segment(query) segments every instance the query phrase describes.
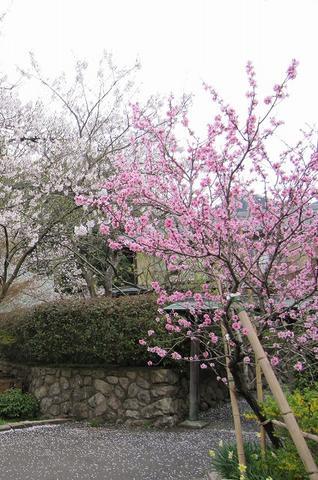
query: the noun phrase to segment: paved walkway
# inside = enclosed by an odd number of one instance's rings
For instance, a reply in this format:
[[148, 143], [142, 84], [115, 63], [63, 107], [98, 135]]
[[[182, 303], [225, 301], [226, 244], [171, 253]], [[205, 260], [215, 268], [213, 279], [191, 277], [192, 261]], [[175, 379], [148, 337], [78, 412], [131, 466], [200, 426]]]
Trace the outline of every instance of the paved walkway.
[[217, 447], [220, 438], [227, 440], [234, 439], [233, 431], [215, 431], [208, 428], [198, 431], [182, 431], [134, 430], [116, 427], [93, 428], [77, 424], [66, 424], [61, 426], [35, 427], [30, 429], [5, 432], [0, 434], [0, 480], [7, 480], [170, 480], [192, 480], [205, 478], [209, 467], [208, 449]]
[[[202, 430], [190, 430], [176, 429], [172, 430], [132, 429], [121, 427], [111, 427], [93, 428], [81, 423], [73, 423], [55, 426], [37, 427], [0, 433], [0, 480], [182, 480], [206, 480], [209, 466], [208, 450], [217, 447], [220, 440], [227, 441], [234, 440], [234, 434], [228, 410], [224, 408], [213, 412], [213, 427], [208, 427]], [[247, 438], [255, 437], [252, 431], [246, 433]]]

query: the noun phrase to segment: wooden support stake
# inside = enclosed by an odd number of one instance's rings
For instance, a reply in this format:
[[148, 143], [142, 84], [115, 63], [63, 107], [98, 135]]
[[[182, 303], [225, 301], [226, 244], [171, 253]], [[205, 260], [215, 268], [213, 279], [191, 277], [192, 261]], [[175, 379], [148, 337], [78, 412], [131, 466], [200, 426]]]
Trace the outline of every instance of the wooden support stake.
[[[303, 436], [309, 440], [310, 440], [314, 441], [318, 443], [318, 435], [313, 434], [305, 432], [301, 432]], [[270, 421], [275, 425], [282, 428], [287, 429], [287, 427], [285, 423], [274, 419]]]
[[254, 351], [257, 360], [263, 372], [272, 393], [277, 402], [287, 428], [293, 441], [295, 446], [309, 476], [310, 480], [318, 480], [318, 468], [308, 447], [292, 411], [288, 403], [281, 387], [275, 375], [271, 365], [249, 318], [243, 306], [235, 302], [234, 305], [237, 311], [242, 327], [247, 329], [247, 335], [250, 343]]

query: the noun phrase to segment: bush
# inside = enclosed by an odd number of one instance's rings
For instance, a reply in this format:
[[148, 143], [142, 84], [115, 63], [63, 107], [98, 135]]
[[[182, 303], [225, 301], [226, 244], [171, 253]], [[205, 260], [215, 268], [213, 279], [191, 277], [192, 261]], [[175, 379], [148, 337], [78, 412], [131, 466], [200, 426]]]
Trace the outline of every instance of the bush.
[[[140, 346], [138, 340], [147, 336], [148, 330], [152, 329], [157, 312], [156, 296], [144, 295], [114, 298], [96, 299], [85, 301], [67, 301], [40, 306], [34, 309], [17, 314], [3, 317], [1, 323], [1, 331], [9, 336], [14, 337], [15, 341], [1, 345], [2, 356], [8, 360], [26, 363], [57, 364], [96, 364], [126, 366], [144, 366], [150, 357], [145, 347]], [[167, 333], [163, 330], [157, 335], [158, 342], [167, 341]]]
[[[292, 441], [289, 436], [288, 430], [276, 427], [276, 434], [281, 438], [284, 448], [273, 451], [267, 459], [274, 469], [275, 475], [273, 478], [289, 480], [302, 480], [307, 478], [302, 462]], [[318, 382], [311, 388], [305, 388], [302, 390], [297, 389], [291, 393], [287, 393], [287, 399], [300, 427], [304, 432], [318, 434]], [[277, 404], [273, 397], [268, 396], [261, 406], [262, 411], [266, 418], [283, 421]], [[317, 461], [318, 459], [318, 444], [312, 441], [307, 441], [308, 445]], [[247, 417], [254, 420], [257, 417], [250, 413]]]
[[32, 395], [27, 393], [23, 393], [20, 389], [16, 389], [12, 388], [3, 393], [0, 394], [0, 417], [11, 419], [16, 418], [23, 418], [23, 419], [36, 417], [39, 411], [39, 405], [37, 399]]
[[[292, 392], [287, 394], [287, 399], [301, 429], [308, 433], [318, 434], [318, 384], [317, 382], [310, 388], [308, 387], [301, 390], [297, 389]], [[262, 410], [265, 416], [270, 419], [282, 420], [278, 406], [273, 397], [269, 396], [262, 405]], [[280, 434], [284, 435], [283, 430]]]
[[246, 458], [247, 468], [244, 473], [239, 467], [236, 448], [236, 444], [224, 444], [215, 451], [210, 451], [210, 455], [212, 464], [212, 469], [219, 474], [222, 478], [230, 480], [240, 480], [241, 477], [245, 480], [304, 480], [309, 479], [304, 470], [304, 468], [294, 448], [290, 449], [290, 443], [283, 448], [274, 449], [267, 448], [265, 456], [262, 457], [259, 445], [251, 442], [243, 444]]

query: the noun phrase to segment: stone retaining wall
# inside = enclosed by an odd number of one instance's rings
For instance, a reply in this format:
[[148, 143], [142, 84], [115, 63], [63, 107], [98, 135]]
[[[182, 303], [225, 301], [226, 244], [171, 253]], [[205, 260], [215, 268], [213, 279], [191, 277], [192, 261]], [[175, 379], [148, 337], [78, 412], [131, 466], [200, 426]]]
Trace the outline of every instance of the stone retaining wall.
[[[47, 417], [70, 416], [82, 419], [92, 419], [99, 418], [118, 423], [124, 423], [128, 425], [139, 425], [152, 424], [156, 426], [173, 426], [186, 416], [188, 405], [188, 379], [176, 371], [168, 369], [146, 368], [125, 368], [49, 367], [32, 367], [0, 363], [0, 373], [14, 375], [22, 380], [26, 389], [37, 397], [40, 403], [41, 413]], [[211, 375], [201, 380], [201, 404], [204, 409], [212, 406], [226, 398], [226, 391]]]

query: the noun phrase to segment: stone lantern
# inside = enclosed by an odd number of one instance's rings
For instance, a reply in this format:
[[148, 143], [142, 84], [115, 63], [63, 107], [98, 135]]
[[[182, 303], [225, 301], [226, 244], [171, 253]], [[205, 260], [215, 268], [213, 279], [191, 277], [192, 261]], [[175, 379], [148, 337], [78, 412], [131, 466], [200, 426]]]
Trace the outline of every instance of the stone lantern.
[[[200, 384], [199, 380], [200, 376], [200, 366], [199, 361], [192, 361], [190, 363], [189, 397], [189, 415], [186, 421], [182, 422], [181, 426], [196, 428], [202, 428], [208, 424], [208, 422], [200, 421], [198, 417], [199, 411], [200, 394], [199, 393]], [[204, 301], [203, 306], [200, 307], [200, 313], [194, 315], [190, 312], [197, 309], [195, 299], [192, 298], [165, 306], [164, 311], [168, 313], [172, 313], [174, 312], [193, 322], [197, 322], [199, 316], [203, 314], [212, 312], [219, 307], [216, 302], [208, 301]], [[198, 339], [192, 337], [191, 342], [190, 357], [194, 358], [200, 354], [200, 344]]]

